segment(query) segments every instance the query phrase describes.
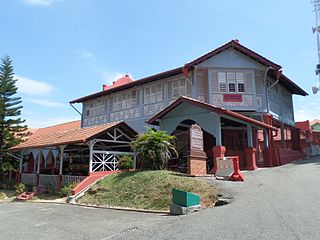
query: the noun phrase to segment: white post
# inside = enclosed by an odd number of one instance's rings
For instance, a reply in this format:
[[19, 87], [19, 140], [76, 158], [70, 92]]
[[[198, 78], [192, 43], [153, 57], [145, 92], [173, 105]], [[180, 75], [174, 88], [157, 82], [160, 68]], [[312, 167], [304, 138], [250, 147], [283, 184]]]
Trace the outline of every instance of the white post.
[[42, 149], [39, 149], [38, 157], [37, 161], [38, 159], [37, 164], [37, 174], [41, 173], [40, 172], [40, 166], [42, 158]]
[[22, 149], [21, 152], [20, 160], [19, 171], [21, 177], [23, 162], [23, 155], [24, 151]]
[[60, 148], [60, 160], [59, 171], [59, 175], [62, 175], [63, 173], [63, 166], [64, 154], [64, 150], [66, 146], [67, 145], [61, 145]]
[[222, 135], [221, 130], [222, 132], [221, 125], [221, 118], [218, 114], [216, 124], [217, 130], [215, 138], [216, 136], [216, 146], [222, 146]]
[[269, 148], [269, 143], [268, 134], [268, 130], [264, 130], [264, 145], [265, 149]]
[[95, 140], [90, 141], [88, 142], [89, 150], [89, 176], [92, 171], [93, 154], [93, 149], [95, 142], [96, 144]]
[[247, 141], [248, 141], [247, 143], [249, 148], [253, 147], [253, 140], [252, 131], [252, 127], [251, 125], [247, 125]]

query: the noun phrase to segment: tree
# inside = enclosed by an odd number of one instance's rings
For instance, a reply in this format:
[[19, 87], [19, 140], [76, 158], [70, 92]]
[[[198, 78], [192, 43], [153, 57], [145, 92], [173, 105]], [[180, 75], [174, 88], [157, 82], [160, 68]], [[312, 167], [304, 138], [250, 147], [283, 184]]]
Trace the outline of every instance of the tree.
[[1, 59], [0, 72], [0, 183], [4, 172], [12, 169], [12, 163], [13, 158], [9, 153], [9, 148], [21, 142], [23, 134], [22, 133], [26, 131], [26, 125], [22, 125], [25, 121], [20, 118], [22, 106], [20, 104], [22, 103], [21, 98], [15, 96], [17, 92], [16, 81], [17, 81], [14, 77], [12, 62], [9, 56], [6, 56]]
[[169, 135], [164, 131], [158, 131], [148, 128], [147, 127], [147, 131], [138, 135], [137, 139], [132, 142], [132, 145], [135, 150], [137, 154], [137, 158], [142, 164], [144, 168], [148, 168], [154, 170], [163, 169], [165, 168], [173, 153], [177, 154], [175, 147], [174, 141], [175, 137]]

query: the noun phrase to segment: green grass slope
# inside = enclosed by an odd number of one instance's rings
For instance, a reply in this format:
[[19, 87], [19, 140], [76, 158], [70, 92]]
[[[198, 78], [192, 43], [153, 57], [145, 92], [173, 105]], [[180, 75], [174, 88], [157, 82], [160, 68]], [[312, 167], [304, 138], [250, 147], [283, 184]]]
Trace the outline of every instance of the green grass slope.
[[204, 180], [187, 177], [177, 173], [164, 170], [159, 171], [124, 172], [111, 175], [108, 176], [89, 189], [84, 196], [79, 199], [79, 203], [118, 207], [125, 207], [141, 209], [160, 210], [168, 210], [172, 201], [172, 188], [175, 188], [194, 193], [200, 195], [201, 199], [201, 205], [205, 207], [211, 207], [217, 199], [217, 196], [215, 187]]

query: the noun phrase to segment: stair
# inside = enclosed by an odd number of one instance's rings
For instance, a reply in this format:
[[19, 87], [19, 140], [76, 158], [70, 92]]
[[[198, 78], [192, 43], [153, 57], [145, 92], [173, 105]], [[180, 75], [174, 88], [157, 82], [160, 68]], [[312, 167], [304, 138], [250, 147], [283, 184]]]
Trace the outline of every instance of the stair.
[[18, 196], [17, 197], [16, 199], [21, 201], [25, 201], [29, 200], [34, 196], [34, 192], [24, 192]]
[[75, 195], [77, 195], [82, 192], [86, 189], [88, 188], [97, 181], [108, 175], [116, 173], [121, 171], [107, 171], [103, 172], [94, 172], [92, 173], [88, 176], [82, 181], [72, 190], [72, 194]]
[[297, 151], [289, 149], [287, 149], [279, 148], [280, 160], [280, 165], [285, 165], [283, 164], [291, 163], [293, 161], [305, 158], [307, 155], [304, 153]]

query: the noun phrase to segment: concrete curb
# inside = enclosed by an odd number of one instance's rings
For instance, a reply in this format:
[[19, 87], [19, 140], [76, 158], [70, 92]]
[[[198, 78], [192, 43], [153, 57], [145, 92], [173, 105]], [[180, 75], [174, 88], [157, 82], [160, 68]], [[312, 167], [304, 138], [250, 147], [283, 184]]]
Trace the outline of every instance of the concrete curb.
[[138, 212], [146, 213], [161, 214], [170, 215], [170, 211], [162, 211], [142, 209], [129, 208], [121, 207], [102, 206], [96, 205], [84, 204], [76, 203], [68, 203], [71, 205], [75, 205], [83, 207], [98, 208], [104, 209], [117, 210], [125, 211]]
[[23, 203], [43, 203], [58, 204], [62, 204], [73, 205], [82, 207], [97, 208], [103, 209], [118, 210], [124, 211], [139, 212], [146, 213], [161, 214], [170, 215], [170, 211], [161, 211], [153, 210], [141, 209], [129, 208], [121, 207], [103, 206], [93, 205], [76, 203], [58, 202], [50, 200], [28, 200], [30, 201], [22, 202]]

